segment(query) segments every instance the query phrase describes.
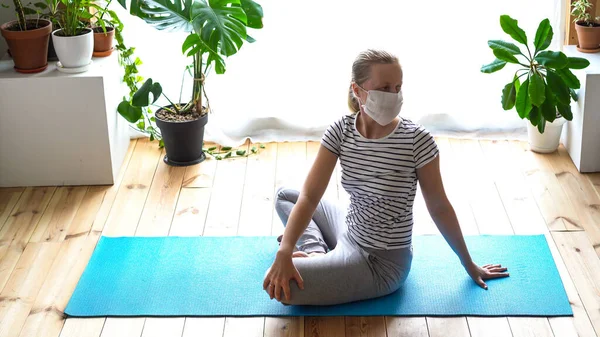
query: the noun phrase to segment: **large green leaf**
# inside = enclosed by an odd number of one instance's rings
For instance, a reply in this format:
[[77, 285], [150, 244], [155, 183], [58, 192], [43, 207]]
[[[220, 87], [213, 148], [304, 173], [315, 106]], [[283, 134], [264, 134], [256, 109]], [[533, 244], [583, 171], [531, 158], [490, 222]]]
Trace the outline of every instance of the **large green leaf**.
[[133, 106], [132, 106], [128, 101], [124, 100], [118, 105], [117, 110], [121, 116], [125, 118], [128, 122], [133, 123], [137, 122], [142, 116], [142, 108]]
[[535, 50], [536, 55], [538, 51], [545, 50], [550, 45], [553, 35], [553, 31], [549, 20], [547, 18], [540, 22], [537, 30], [534, 42]]
[[223, 74], [225, 71], [225, 63], [223, 59], [195, 33], [191, 33], [184, 42], [182, 46], [182, 52], [185, 54], [187, 51], [187, 57], [193, 55], [199, 52], [204, 54], [205, 53], [209, 54], [206, 61], [206, 64], [210, 64], [214, 62], [216, 72], [219, 74]]
[[497, 49], [493, 50], [494, 55], [499, 59], [507, 62], [512, 63], [518, 64], [519, 62], [517, 58], [510, 52], [506, 50], [502, 49]]
[[579, 89], [580, 87], [580, 82], [578, 78], [568, 69], [564, 68], [566, 69], [560, 69], [555, 72], [562, 78], [562, 79], [566, 85], [570, 88], [575, 89]]
[[209, 0], [209, 3], [204, 0], [196, 0], [192, 6], [192, 20], [194, 29], [211, 48], [226, 56], [230, 56], [236, 53], [242, 45], [247, 36], [246, 28], [247, 20], [246, 14], [241, 7], [240, 0]]
[[565, 105], [560, 103], [557, 106], [557, 108], [561, 116], [565, 118], [566, 120], [570, 121], [573, 119], [573, 115], [571, 110], [571, 106], [569, 104]]
[[488, 42], [488, 46], [492, 49], [494, 50], [499, 49], [505, 50], [514, 55], [519, 54], [521, 54], [521, 49], [520, 51], [519, 47], [512, 43], [507, 42], [500, 40], [489, 40]]
[[561, 69], [567, 66], [568, 60], [567, 56], [563, 52], [542, 51], [534, 58], [538, 63], [550, 68], [557, 69]]
[[192, 21], [190, 15], [190, 8], [194, 0], [133, 0], [131, 4], [131, 11], [134, 11], [134, 3], [139, 6], [139, 10], [137, 16], [139, 16], [152, 26], [159, 30], [191, 32], [193, 30]]
[[527, 118], [529, 119], [532, 125], [537, 126], [540, 121], [541, 114], [538, 107], [533, 106]]
[[543, 134], [545, 130], [546, 122], [546, 121], [543, 115], [540, 115], [540, 116], [537, 127], [539, 132]]
[[159, 82], [155, 82], [151, 88], [150, 91], [153, 95], [153, 99], [152, 103], [155, 103], [159, 98], [162, 93], [162, 87]]
[[529, 92], [528, 93], [529, 87], [529, 81], [527, 78], [522, 84], [518, 92], [517, 93], [515, 106], [520, 118], [526, 118], [529, 114], [532, 108]]
[[263, 11], [262, 6], [252, 0], [241, 0], [241, 5], [247, 17], [247, 26], [250, 28], [259, 29], [263, 27], [263, 23], [262, 21], [263, 15]]
[[556, 108], [555, 101], [550, 88], [551, 87], [547, 86], [545, 87], [546, 91], [546, 99], [542, 105], [541, 108], [541, 112], [543, 117], [550, 122], [554, 121], [556, 117]]
[[492, 63], [485, 65], [481, 67], [481, 72], [486, 73], [492, 73], [504, 68], [507, 62], [497, 59], [495, 59]]
[[509, 34], [512, 38], [518, 42], [527, 45], [527, 38], [525, 33], [518, 25], [518, 21], [514, 19], [507, 15], [502, 15], [500, 18], [500, 23], [502, 28], [505, 33]]
[[[132, 16], [136, 16], [145, 20], [146, 20], [150, 17], [146, 15], [145, 15], [141, 8], [142, 4], [145, 0], [131, 0], [130, 7], [130, 13]], [[126, 8], [125, 6], [122, 7]]]
[[587, 59], [583, 58], [573, 57], [568, 57], [568, 59], [567, 68], [572, 69], [583, 69], [589, 66], [591, 64], [590, 63]]
[[[191, 56], [199, 52], [202, 53], [216, 54], [218, 53], [214, 50], [195, 33], [190, 33], [182, 45], [182, 52], [185, 54], [187, 51], [187, 56]], [[216, 57], [221, 57], [217, 55]]]
[[197, 34], [193, 33], [190, 33], [186, 38], [183, 43], [182, 46], [182, 53], [185, 54], [191, 49], [195, 48], [195, 47], [200, 39]]
[[518, 78], [517, 73], [515, 73], [515, 75], [513, 79], [513, 82], [515, 86], [515, 91], [518, 92], [520, 88], [521, 84], [520, 83], [519, 76]]
[[516, 92], [515, 83], [513, 82], [509, 82], [504, 88], [502, 92], [502, 105], [504, 110], [509, 110], [513, 108], [515, 104], [516, 98]]
[[[131, 13], [143, 19], [151, 25], [160, 30], [192, 32], [196, 33], [212, 51], [226, 56], [231, 56], [239, 50], [245, 41], [254, 41], [247, 34], [246, 28], [262, 28], [263, 11], [261, 6], [252, 0], [131, 0]], [[200, 48], [201, 53], [208, 52], [204, 48]]]
[[[160, 96], [162, 92], [162, 86], [157, 82], [153, 83], [153, 80], [149, 77], [145, 82], [135, 93], [132, 98], [132, 105], [138, 107], [144, 107], [148, 106], [156, 101]], [[150, 93], [152, 93], [153, 98], [150, 102]]]
[[532, 104], [538, 107], [542, 105], [546, 98], [545, 93], [545, 84], [543, 79], [538, 73], [534, 73], [530, 78], [529, 85], [529, 94]]
[[546, 77], [548, 86], [549, 86], [553, 94], [557, 101], [563, 104], [570, 104], [569, 89], [565, 83], [562, 78], [553, 71], [548, 71]]
[[207, 59], [207, 64], [209, 64], [214, 61], [215, 70], [217, 74], [224, 74], [226, 69], [224, 60], [217, 54], [213, 53], [209, 53], [209, 55]]

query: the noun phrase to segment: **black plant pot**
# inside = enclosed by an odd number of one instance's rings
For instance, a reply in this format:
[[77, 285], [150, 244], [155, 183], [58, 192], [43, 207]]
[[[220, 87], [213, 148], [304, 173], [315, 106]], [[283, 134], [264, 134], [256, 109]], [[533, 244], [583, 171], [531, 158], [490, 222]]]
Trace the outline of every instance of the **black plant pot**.
[[204, 161], [206, 157], [203, 151], [203, 147], [204, 130], [208, 120], [208, 113], [196, 120], [187, 122], [173, 122], [160, 120], [157, 116], [156, 123], [160, 130], [164, 142], [166, 153], [164, 160], [165, 163], [172, 166], [190, 166]]

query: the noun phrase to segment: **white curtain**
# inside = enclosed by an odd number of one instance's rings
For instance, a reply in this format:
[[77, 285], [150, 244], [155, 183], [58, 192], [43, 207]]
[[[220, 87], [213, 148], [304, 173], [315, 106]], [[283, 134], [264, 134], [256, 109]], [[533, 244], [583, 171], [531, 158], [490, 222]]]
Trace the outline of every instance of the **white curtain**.
[[[404, 103], [402, 115], [425, 126], [436, 134], [517, 137], [525, 133], [524, 122], [518, 118], [515, 111], [503, 111], [500, 102], [501, 88], [512, 79], [514, 71], [508, 71], [510, 66], [494, 74], [482, 74], [479, 69], [482, 65], [493, 61], [494, 57], [487, 45], [489, 39], [511, 40], [500, 28], [499, 17], [505, 13], [518, 20], [532, 44], [539, 21], [548, 17], [554, 29], [554, 38], [550, 49], [561, 49], [564, 29], [562, 0], [449, 1], [445, 0], [415, 1], [371, 0], [258, 0], [264, 8], [264, 29], [249, 32], [258, 42], [244, 45], [241, 51], [227, 60], [227, 72], [223, 75], [209, 74], [206, 87], [212, 109], [205, 139], [228, 145], [238, 145], [248, 137], [255, 141], [319, 140], [326, 126], [348, 112], [346, 103], [352, 62], [359, 52], [368, 48], [378, 48], [390, 51], [399, 57], [404, 71]], [[125, 36], [128, 43], [137, 47], [137, 53], [145, 63], [141, 68], [141, 75], [160, 81], [172, 101], [178, 99], [183, 68], [189, 62], [181, 53], [182, 34], [157, 31], [140, 20], [130, 16], [123, 10], [118, 11], [126, 25]], [[189, 98], [189, 79], [183, 90], [184, 100]]]

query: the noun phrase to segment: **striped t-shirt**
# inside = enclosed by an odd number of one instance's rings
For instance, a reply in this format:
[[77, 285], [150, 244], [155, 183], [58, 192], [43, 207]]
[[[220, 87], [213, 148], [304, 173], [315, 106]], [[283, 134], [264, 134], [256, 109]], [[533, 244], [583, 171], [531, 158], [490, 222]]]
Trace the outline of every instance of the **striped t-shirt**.
[[341, 184], [351, 197], [346, 220], [350, 234], [361, 246], [387, 250], [407, 247], [411, 245], [413, 221], [412, 208], [417, 188], [417, 178], [416, 169], [424, 166], [437, 156], [438, 149], [434, 139], [422, 126], [401, 118], [396, 129], [386, 137], [375, 139], [367, 139], [358, 132], [355, 124], [357, 115], [348, 115], [328, 127], [320, 143], [340, 159], [342, 170]]

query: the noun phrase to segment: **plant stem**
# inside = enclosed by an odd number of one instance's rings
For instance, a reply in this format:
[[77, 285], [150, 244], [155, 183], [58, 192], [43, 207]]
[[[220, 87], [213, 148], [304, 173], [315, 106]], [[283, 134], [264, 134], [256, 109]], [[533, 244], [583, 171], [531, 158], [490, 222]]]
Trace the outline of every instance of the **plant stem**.
[[199, 52], [194, 55], [194, 77], [193, 82], [194, 80], [193, 87], [193, 102], [195, 105], [197, 114], [202, 114], [202, 88], [204, 84], [204, 75], [202, 72], [202, 58], [203, 52]]
[[524, 73], [522, 74], [518, 76], [517, 75], [517, 79], [519, 79], [525, 75], [529, 73]]
[[22, 31], [27, 31], [27, 25], [23, 7], [21, 1], [19, 0], [13, 0], [13, 3], [15, 7], [15, 11], [17, 12], [18, 22], [20, 27]]
[[107, 11], [108, 10], [108, 6], [109, 6], [112, 0], [108, 0], [104, 9], [102, 12], [100, 17], [99, 20], [102, 20], [104, 15]]
[[173, 107], [173, 109], [177, 112], [179, 112], [178, 105], [174, 104], [163, 92], [162, 94], [169, 102]]
[[533, 57], [532, 56], [530, 49], [526, 43], [525, 47], [526, 46], [529, 56], [529, 57], [528, 61], [531, 62], [532, 62]]
[[180, 91], [179, 102], [181, 102], [182, 98], [183, 85], [184, 85], [185, 74], [187, 70], [187, 67], [183, 72], [181, 85], [180, 87]]
[[202, 89], [204, 94], [204, 95], [206, 99], [206, 102], [207, 108], [209, 111], [210, 113], [210, 105], [208, 97], [207, 93], [206, 95], [205, 87], [204, 85]]

